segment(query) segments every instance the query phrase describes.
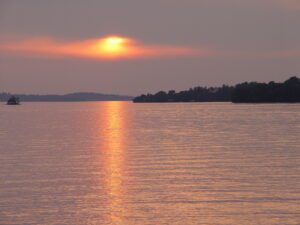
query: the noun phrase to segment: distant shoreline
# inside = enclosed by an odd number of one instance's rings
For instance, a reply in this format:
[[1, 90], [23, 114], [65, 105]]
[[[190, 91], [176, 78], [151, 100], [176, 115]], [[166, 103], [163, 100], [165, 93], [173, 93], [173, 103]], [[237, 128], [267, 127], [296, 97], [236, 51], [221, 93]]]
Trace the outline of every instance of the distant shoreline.
[[[29, 100], [25, 101], [21, 101], [23, 102], [38, 103], [61, 103], [59, 102], [64, 103], [69, 103], [84, 102], [110, 102], [108, 101], [115, 102], [113, 101], [118, 102], [132, 102], [132, 100], [88, 100], [84, 101], [86, 100], [70, 101], [44, 101], [40, 100], [42, 101], [34, 101]], [[6, 103], [6, 101], [2, 101], [2, 99], [0, 102], [5, 103]]]
[[95, 93], [83, 92], [79, 92], [77, 93], [73, 93], [62, 95], [44, 95], [22, 94], [0, 93], [0, 102], [6, 102], [9, 98], [9, 97], [13, 95], [14, 96], [19, 97], [21, 102], [81, 102], [102, 101], [132, 101], [133, 97], [131, 96], [127, 96], [108, 94]]
[[241, 104], [248, 104], [285, 103], [300, 103], [300, 79], [297, 77], [292, 77], [281, 83], [276, 83], [272, 81], [268, 83], [246, 82], [232, 86], [224, 85], [220, 87], [195, 87], [188, 90], [178, 92], [171, 90], [167, 92], [161, 91], [154, 94], [141, 95], [137, 97], [108, 94], [85, 92], [79, 92], [61, 95], [45, 95], [23, 94], [0, 93], [0, 102], [6, 102], [11, 96], [15, 96], [19, 98], [21, 102], [87, 102], [110, 101], [132, 101], [135, 103], [198, 103], [229, 102]]
[[[273, 104], [279, 104], [277, 105], [284, 104], [300, 104], [300, 102], [241, 102], [237, 103], [229, 101], [209, 101], [211, 102], [205, 101], [201, 101], [203, 102], [139, 102], [139, 104], [184, 104], [195, 104], [214, 103], [226, 103], [242, 105], [249, 105], [253, 104], [254, 105]], [[90, 100], [66, 101], [33, 101], [27, 100], [29, 101], [21, 101], [23, 102], [19, 105], [22, 105], [22, 103], [84, 103], [103, 102], [126, 102], [135, 103], [131, 100]], [[2, 103], [6, 105], [6, 101], [4, 101], [0, 100], [0, 103]]]

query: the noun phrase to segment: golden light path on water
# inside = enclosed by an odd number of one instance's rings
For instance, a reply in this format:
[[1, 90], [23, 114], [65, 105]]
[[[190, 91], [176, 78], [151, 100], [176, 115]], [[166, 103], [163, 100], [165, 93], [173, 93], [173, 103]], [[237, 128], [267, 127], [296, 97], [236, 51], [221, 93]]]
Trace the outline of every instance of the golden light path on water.
[[126, 149], [124, 146], [124, 142], [125, 122], [124, 103], [120, 102], [106, 102], [104, 109], [100, 117], [104, 125], [105, 132], [103, 132], [103, 138], [102, 136], [103, 144], [102, 151], [104, 151], [104, 157], [102, 162], [104, 163], [105, 175], [104, 185], [107, 192], [108, 204], [109, 212], [107, 220], [112, 224], [122, 224], [122, 217], [123, 217], [125, 208], [123, 200], [124, 194], [124, 188], [122, 188], [122, 179], [124, 175], [124, 168], [125, 154]]

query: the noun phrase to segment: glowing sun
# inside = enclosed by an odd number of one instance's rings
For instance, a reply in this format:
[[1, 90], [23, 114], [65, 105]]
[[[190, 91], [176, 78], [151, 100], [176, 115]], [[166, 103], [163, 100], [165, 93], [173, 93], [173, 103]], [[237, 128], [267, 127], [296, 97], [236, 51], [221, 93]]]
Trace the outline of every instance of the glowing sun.
[[128, 54], [130, 50], [130, 41], [129, 39], [117, 36], [110, 36], [99, 40], [97, 43], [97, 49], [99, 53], [112, 57], [116, 57]]

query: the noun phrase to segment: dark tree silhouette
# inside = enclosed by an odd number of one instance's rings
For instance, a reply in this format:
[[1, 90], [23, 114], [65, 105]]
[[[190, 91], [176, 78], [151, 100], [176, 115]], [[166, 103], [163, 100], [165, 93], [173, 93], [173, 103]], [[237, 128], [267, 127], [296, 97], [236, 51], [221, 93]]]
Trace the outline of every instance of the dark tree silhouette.
[[245, 83], [239, 84], [235, 86], [232, 96], [232, 102], [239, 103], [262, 103], [267, 102], [265, 103], [271, 102], [269, 103], [276, 102], [287, 102], [289, 103], [300, 102], [300, 79], [296, 77], [291, 77], [291, 78], [282, 83], [276, 83], [272, 81], [267, 84], [265, 83], [259, 83], [255, 82]]
[[291, 77], [291, 78], [282, 83], [276, 83], [272, 81], [268, 83], [247, 82], [239, 84], [235, 86], [228, 86], [224, 85], [221, 87], [195, 87], [185, 91], [181, 91], [177, 93], [173, 90], [168, 91], [168, 93], [161, 91], [155, 94], [151, 94], [143, 95], [137, 97], [132, 100], [135, 102], [222, 102], [231, 101], [235, 103], [256, 103], [289, 102], [291, 103], [296, 102], [300, 102], [300, 79], [296, 77]]
[[186, 91], [181, 91], [177, 93], [173, 90], [168, 91], [168, 93], [161, 91], [157, 93], [152, 95], [153, 94], [142, 95], [137, 97], [132, 101], [137, 102], [205, 102], [218, 101], [222, 102], [226, 101], [230, 101], [232, 92], [233, 91], [233, 87], [232, 87], [224, 85], [223, 86], [218, 88], [212, 87], [209, 88], [205, 87], [198, 87], [192, 88]]

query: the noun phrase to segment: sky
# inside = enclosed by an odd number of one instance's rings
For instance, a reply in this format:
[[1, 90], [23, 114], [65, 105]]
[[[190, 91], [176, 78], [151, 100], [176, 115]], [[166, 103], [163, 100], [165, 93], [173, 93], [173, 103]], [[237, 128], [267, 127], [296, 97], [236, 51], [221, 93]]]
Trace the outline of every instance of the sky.
[[131, 95], [156, 92], [160, 90], [182, 90], [197, 86], [216, 86], [224, 84], [230, 85], [245, 81], [282, 81], [292, 76], [300, 75], [300, 0], [129, 0], [0, 0], [0, 92], [43, 94], [58, 94], [82, 91]]

